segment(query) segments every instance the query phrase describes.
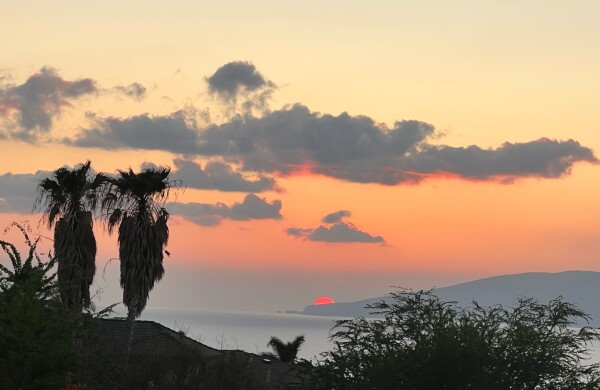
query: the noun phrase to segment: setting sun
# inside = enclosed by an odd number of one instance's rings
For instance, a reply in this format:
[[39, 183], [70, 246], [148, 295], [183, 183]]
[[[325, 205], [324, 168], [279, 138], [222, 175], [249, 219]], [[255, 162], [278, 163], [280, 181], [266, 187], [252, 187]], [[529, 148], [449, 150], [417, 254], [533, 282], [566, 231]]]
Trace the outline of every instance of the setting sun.
[[316, 305], [321, 305], [332, 304], [336, 302], [331, 298], [326, 296], [321, 296], [316, 299], [313, 304]]

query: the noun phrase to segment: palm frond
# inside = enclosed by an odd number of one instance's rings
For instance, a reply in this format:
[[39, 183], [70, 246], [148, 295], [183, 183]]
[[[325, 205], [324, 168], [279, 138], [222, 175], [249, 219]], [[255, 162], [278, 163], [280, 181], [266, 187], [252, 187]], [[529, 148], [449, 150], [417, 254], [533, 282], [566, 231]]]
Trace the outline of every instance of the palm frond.
[[272, 347], [276, 357], [283, 362], [291, 363], [291, 362], [295, 361], [301, 345], [304, 343], [305, 339], [304, 335], [299, 335], [291, 342], [284, 342], [280, 339], [274, 336], [270, 339], [267, 346]]
[[119, 256], [121, 261], [121, 273], [120, 282], [123, 289], [123, 303], [127, 306], [129, 313], [128, 318], [137, 318], [145, 307], [151, 290], [164, 274], [163, 260], [169, 236], [168, 221], [169, 214], [163, 206], [172, 188], [180, 188], [180, 183], [169, 180], [170, 168], [166, 167], [144, 169], [137, 174], [130, 168], [126, 170], [118, 170], [116, 176], [107, 178], [105, 190], [102, 196], [101, 207], [105, 216], [109, 233], [118, 225]]
[[98, 200], [108, 183], [107, 176], [100, 173], [94, 174], [91, 167], [89, 160], [73, 169], [63, 167], [54, 171], [51, 178], [47, 178], [41, 181], [38, 186], [38, 195], [33, 209], [40, 209], [49, 228], [54, 227], [54, 255], [58, 263], [58, 269], [57, 273], [61, 299], [66, 306], [74, 310], [80, 311], [83, 306], [89, 305], [90, 301], [89, 288], [92, 282], [95, 271], [96, 242], [93, 233], [93, 213], [97, 206]]

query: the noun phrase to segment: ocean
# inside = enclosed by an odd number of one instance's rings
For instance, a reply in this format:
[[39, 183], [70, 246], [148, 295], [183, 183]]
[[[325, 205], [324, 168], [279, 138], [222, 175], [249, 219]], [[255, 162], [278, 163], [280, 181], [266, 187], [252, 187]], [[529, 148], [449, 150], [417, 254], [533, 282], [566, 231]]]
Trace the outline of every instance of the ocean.
[[182, 330], [190, 337], [206, 345], [219, 349], [240, 349], [248, 352], [257, 353], [271, 351], [267, 344], [273, 335], [285, 342], [293, 340], [297, 335], [305, 335], [305, 342], [300, 349], [299, 357], [306, 359], [314, 359], [322, 353], [331, 349], [332, 345], [328, 339], [329, 332], [338, 317], [309, 316], [298, 314], [226, 311], [191, 309], [153, 308], [146, 308], [140, 319], [155, 321], [175, 330]]
[[[227, 311], [193, 309], [165, 308], [149, 307], [143, 313], [140, 319], [155, 321], [177, 331], [182, 330], [191, 338], [217, 349], [240, 349], [248, 352], [257, 353], [271, 351], [267, 344], [272, 336], [276, 336], [285, 342], [293, 340], [297, 335], [305, 335], [305, 341], [300, 350], [298, 357], [311, 360], [318, 358], [322, 352], [331, 350], [333, 346], [328, 337], [335, 320], [343, 319], [339, 317], [310, 316], [297, 314]], [[596, 342], [590, 347], [592, 354], [587, 362], [594, 363], [600, 363], [600, 343]], [[123, 315], [124, 311], [117, 309], [115, 315]]]

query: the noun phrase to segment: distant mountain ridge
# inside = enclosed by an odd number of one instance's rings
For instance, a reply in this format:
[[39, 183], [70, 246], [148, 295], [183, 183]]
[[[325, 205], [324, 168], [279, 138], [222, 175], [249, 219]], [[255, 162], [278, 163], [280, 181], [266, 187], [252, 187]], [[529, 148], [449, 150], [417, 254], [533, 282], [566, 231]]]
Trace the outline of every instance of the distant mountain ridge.
[[[592, 317], [591, 326], [600, 326], [600, 272], [588, 271], [566, 271], [555, 273], [534, 272], [496, 276], [435, 289], [436, 295], [445, 301], [456, 301], [459, 306], [465, 307], [471, 305], [474, 301], [483, 306], [489, 306], [499, 304], [510, 307], [514, 305], [518, 297], [534, 298], [545, 303], [561, 295], [568, 302], [572, 303]], [[326, 305], [307, 305], [301, 313], [308, 315], [339, 316], [345, 317], [364, 316], [369, 317], [371, 310], [364, 307], [370, 304], [390, 298], [384, 296], [353, 302], [343, 302]]]

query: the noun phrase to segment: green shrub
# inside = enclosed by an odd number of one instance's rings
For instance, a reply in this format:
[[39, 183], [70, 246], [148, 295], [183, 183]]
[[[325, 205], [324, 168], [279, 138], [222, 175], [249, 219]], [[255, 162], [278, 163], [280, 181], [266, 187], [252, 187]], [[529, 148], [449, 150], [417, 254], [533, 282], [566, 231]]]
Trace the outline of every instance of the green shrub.
[[363, 318], [337, 321], [331, 337], [336, 347], [325, 355], [317, 368], [325, 389], [405, 389], [410, 390], [433, 389], [552, 389], [557, 390], [600, 389], [600, 370], [598, 364], [585, 364], [589, 343], [599, 338], [598, 333], [589, 327], [573, 328], [577, 319], [588, 319], [584, 313], [560, 297], [545, 304], [529, 299], [519, 299], [514, 309], [499, 306], [481, 307], [475, 303], [470, 308], [461, 308], [450, 302], [443, 302], [430, 291], [415, 292], [403, 290], [392, 294], [390, 302], [382, 301], [370, 307], [373, 311], [384, 315], [383, 319], [372, 320]]

